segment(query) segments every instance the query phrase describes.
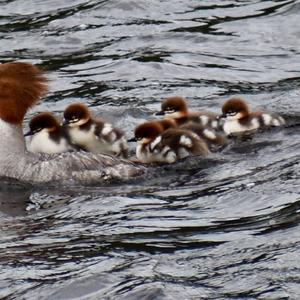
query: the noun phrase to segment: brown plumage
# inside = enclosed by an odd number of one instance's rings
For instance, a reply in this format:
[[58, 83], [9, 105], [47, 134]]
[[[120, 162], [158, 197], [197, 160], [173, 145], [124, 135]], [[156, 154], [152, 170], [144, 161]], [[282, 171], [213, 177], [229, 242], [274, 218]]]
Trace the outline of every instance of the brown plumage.
[[175, 120], [171, 119], [161, 119], [163, 120], [159, 120], [155, 121], [158, 122], [163, 128], [165, 130], [172, 128], [176, 128], [177, 126], [177, 124]]
[[226, 115], [236, 113], [241, 113], [241, 120], [243, 117], [247, 117], [249, 114], [249, 110], [248, 106], [245, 101], [241, 98], [237, 97], [233, 97], [226, 101], [222, 107], [222, 111], [223, 115]]
[[30, 130], [33, 132], [37, 131], [40, 128], [47, 128], [49, 132], [54, 131], [60, 128], [61, 127], [59, 122], [57, 118], [52, 114], [48, 112], [43, 112], [36, 115], [30, 120], [29, 125]]
[[259, 129], [263, 129], [274, 126], [281, 126], [285, 124], [285, 120], [280, 115], [274, 114], [270, 114], [263, 112], [259, 111], [251, 112], [248, 107], [247, 103], [240, 97], [233, 97], [228, 100], [223, 104], [222, 109], [222, 113], [221, 118], [224, 118], [223, 127], [224, 132], [228, 135], [232, 135], [251, 134], [255, 132]]
[[207, 155], [211, 152], [204, 140], [191, 131], [177, 128], [169, 128], [165, 131], [160, 122], [154, 121], [148, 121], [138, 126], [135, 130], [135, 140], [139, 142], [139, 144], [136, 149], [137, 159], [144, 163], [151, 163], [155, 162], [164, 163], [172, 163], [180, 159], [190, 155]]
[[67, 107], [64, 112], [64, 123], [67, 127], [67, 131], [73, 144], [74, 143], [87, 151], [97, 154], [98, 153], [109, 154], [126, 158], [128, 157], [128, 146], [124, 137], [122, 130], [113, 127], [112, 124], [106, 122], [100, 118], [93, 118], [92, 113], [86, 105], [82, 103], [74, 103]]
[[[210, 151], [205, 141], [191, 131], [183, 129], [171, 129], [173, 128], [166, 130], [162, 135], [162, 147], [163, 145], [164, 144], [169, 146], [173, 149], [175, 149], [178, 159], [180, 158], [179, 147], [180, 146], [184, 148], [189, 152], [194, 155], [207, 155], [211, 152]], [[191, 146], [183, 146], [181, 143], [181, 137], [184, 136], [188, 138], [192, 141], [192, 142]]]
[[9, 122], [21, 126], [24, 117], [27, 110], [35, 104], [45, 95], [48, 90], [47, 80], [42, 71], [30, 64], [22, 62], [12, 62], [8, 63], [0, 64], [0, 118], [7, 122]]
[[208, 146], [210, 150], [214, 152], [219, 150], [226, 146], [228, 144], [228, 140], [227, 139], [224, 135], [217, 132], [211, 128], [207, 128], [203, 126], [200, 124], [192, 122], [189, 122], [185, 124], [178, 128], [190, 131], [191, 131], [198, 135], [199, 137], [205, 141]]
[[71, 104], [65, 109], [64, 114], [64, 119], [72, 123], [72, 120], [85, 120], [87, 123], [91, 118], [91, 113], [88, 107], [82, 103], [74, 103], [72, 104]]
[[168, 111], [172, 111], [172, 110], [181, 112], [182, 114], [186, 114], [188, 113], [188, 109], [186, 99], [182, 98], [184, 97], [175, 96], [171, 96], [173, 97], [169, 97], [164, 100], [161, 105], [161, 110], [164, 112]]
[[158, 122], [154, 121], [150, 121], [139, 125], [140, 126], [137, 126], [134, 132], [135, 136], [136, 139], [139, 140], [143, 138], [147, 138], [148, 139], [153, 140], [164, 131], [164, 129], [162, 125]]

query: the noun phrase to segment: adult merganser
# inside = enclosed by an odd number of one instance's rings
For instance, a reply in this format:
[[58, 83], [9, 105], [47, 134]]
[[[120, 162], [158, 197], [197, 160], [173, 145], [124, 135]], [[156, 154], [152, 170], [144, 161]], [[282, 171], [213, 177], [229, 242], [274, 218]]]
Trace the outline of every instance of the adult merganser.
[[122, 179], [127, 179], [133, 176], [143, 173], [145, 169], [131, 162], [107, 155], [96, 155], [84, 152], [69, 152], [51, 155], [31, 153], [26, 150], [25, 141], [22, 129], [22, 123], [27, 110], [39, 101], [41, 97], [45, 95], [48, 89], [47, 79], [39, 69], [31, 64], [22, 62], [14, 62], [10, 63], [5, 63], [0, 65], [0, 133], [2, 141], [0, 147], [0, 176], [4, 176], [35, 183], [48, 182], [68, 182], [88, 184], [93, 183], [101, 184], [115, 178]]

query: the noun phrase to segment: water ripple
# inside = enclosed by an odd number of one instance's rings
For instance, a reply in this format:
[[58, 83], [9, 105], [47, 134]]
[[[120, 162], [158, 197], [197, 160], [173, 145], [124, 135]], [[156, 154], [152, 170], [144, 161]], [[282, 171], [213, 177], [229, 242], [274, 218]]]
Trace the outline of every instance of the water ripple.
[[110, 186], [32, 186], [2, 178], [0, 188], [0, 299], [209, 299], [299, 299], [299, 265], [300, 253], [299, 230], [300, 215], [299, 130], [300, 121], [299, 90], [299, 2], [290, 0], [246, 1], [233, 0], [223, 1], [153, 1], [89, 1], [81, 0], [49, 1], [33, 0], [28, 2], [4, 0], [0, 3], [1, 61], [22, 60], [38, 64], [49, 73], [51, 90], [46, 99], [26, 115], [25, 128], [32, 114], [49, 109], [60, 116], [66, 105], [76, 100], [89, 104], [95, 115], [103, 116], [124, 130], [129, 138], [135, 126], [146, 119], [153, 119], [162, 99], [171, 95], [186, 96], [192, 110], [206, 109], [218, 112], [224, 100], [233, 95], [245, 97], [253, 109], [260, 108], [281, 113], [289, 121], [285, 128], [260, 133], [248, 141], [232, 141], [225, 150], [206, 159], [195, 157], [181, 161], [173, 165], [150, 167], [148, 173], [125, 184], [116, 183]]

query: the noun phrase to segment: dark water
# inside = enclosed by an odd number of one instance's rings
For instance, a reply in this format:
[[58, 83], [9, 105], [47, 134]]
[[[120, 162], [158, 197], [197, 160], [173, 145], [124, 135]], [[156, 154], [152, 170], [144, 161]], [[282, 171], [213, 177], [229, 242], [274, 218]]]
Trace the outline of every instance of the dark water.
[[[17, 183], [0, 183], [0, 299], [7, 299], [219, 299], [300, 299], [300, 169], [299, 125], [259, 134], [251, 141], [237, 142], [223, 152], [205, 160], [195, 158], [170, 166], [158, 168], [156, 173], [126, 184], [103, 187], [30, 187]], [[220, 1], [162, 1], [154, 0], [150, 1], [16, 0], [0, 0], [0, 61], [21, 60], [36, 63], [48, 70], [51, 80], [51, 90], [45, 101], [31, 111], [26, 120], [39, 111], [50, 110], [59, 113], [72, 101], [83, 101], [93, 108], [96, 114], [102, 115], [125, 129], [129, 136], [136, 124], [147, 118], [159, 108], [160, 101], [167, 96], [180, 95], [188, 97], [190, 107], [207, 109], [218, 112], [224, 100], [233, 95], [245, 96], [252, 107], [260, 107], [287, 115], [291, 124], [299, 123], [300, 109], [300, 31], [299, 23], [300, 1]]]

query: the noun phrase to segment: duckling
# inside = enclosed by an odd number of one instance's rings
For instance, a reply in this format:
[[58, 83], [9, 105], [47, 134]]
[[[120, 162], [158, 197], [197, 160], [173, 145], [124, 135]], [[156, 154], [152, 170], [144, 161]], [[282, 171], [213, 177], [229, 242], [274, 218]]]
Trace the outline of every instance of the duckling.
[[182, 125], [188, 122], [193, 122], [201, 124], [203, 126], [210, 127], [218, 130], [220, 121], [218, 115], [210, 112], [191, 112], [188, 110], [187, 101], [182, 97], [174, 96], [165, 99], [161, 105], [161, 111], [157, 112], [156, 115], [164, 115], [168, 119], [174, 119], [178, 125]]
[[112, 124], [106, 122], [100, 118], [96, 119], [92, 117], [91, 113], [87, 106], [81, 103], [74, 103], [67, 107], [64, 112], [64, 126], [66, 126], [72, 142], [90, 152], [97, 154], [97, 153], [108, 154], [127, 158], [128, 154], [128, 145], [122, 131], [118, 128], [114, 128]]
[[158, 122], [154, 121], [150, 121], [137, 126], [135, 130], [135, 137], [130, 141], [137, 141], [138, 145], [136, 149], [136, 155], [139, 161], [143, 163], [152, 163], [156, 162], [165, 163], [173, 163], [180, 159], [184, 158], [191, 155], [208, 155], [210, 151], [206, 143], [193, 132], [183, 129], [171, 128], [164, 130], [163, 126]]
[[69, 138], [66, 132], [59, 122], [55, 116], [48, 112], [42, 112], [32, 118], [29, 123], [30, 130], [23, 136], [31, 136], [31, 139], [28, 148], [29, 151], [35, 153], [46, 153], [50, 154], [66, 152], [71, 150], [75, 150], [75, 147], [71, 143]]
[[223, 114], [219, 117], [224, 119], [223, 130], [226, 135], [237, 135], [245, 133], [249, 133], [254, 132], [261, 128], [276, 126], [281, 126], [285, 124], [284, 118], [280, 116], [275, 114], [271, 114], [260, 112], [250, 112], [247, 103], [242, 99], [238, 97], [233, 97], [225, 102], [222, 107], [222, 112]]

